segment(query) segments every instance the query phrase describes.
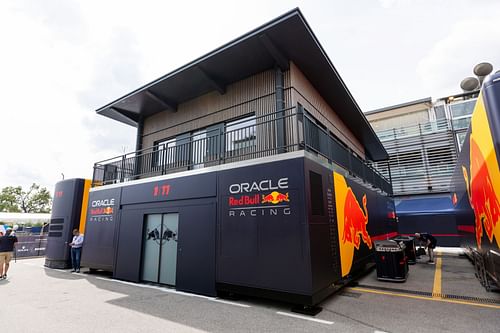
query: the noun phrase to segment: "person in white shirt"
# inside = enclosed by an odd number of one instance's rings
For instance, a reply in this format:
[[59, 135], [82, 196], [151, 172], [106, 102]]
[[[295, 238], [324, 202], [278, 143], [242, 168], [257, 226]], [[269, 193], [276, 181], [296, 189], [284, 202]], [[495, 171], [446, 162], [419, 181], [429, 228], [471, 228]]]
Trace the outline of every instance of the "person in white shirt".
[[84, 235], [79, 233], [79, 229], [74, 229], [73, 232], [73, 239], [71, 243], [69, 243], [69, 246], [71, 246], [71, 256], [72, 268], [73, 268], [71, 272], [75, 272], [79, 273], [80, 271], [80, 264], [81, 254], [84, 237]]

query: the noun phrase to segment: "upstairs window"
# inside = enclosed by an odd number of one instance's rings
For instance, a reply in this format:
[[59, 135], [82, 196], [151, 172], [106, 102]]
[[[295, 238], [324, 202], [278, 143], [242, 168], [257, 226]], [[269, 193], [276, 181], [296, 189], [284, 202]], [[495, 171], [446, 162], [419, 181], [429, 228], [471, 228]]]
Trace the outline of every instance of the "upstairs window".
[[160, 141], [155, 143], [155, 156], [154, 161], [156, 166], [161, 166], [165, 165], [166, 166], [175, 164], [176, 159], [175, 152], [176, 140], [175, 138], [172, 138]]
[[235, 153], [242, 150], [251, 148], [256, 145], [256, 119], [255, 115], [234, 121], [226, 123], [226, 152], [233, 152]]

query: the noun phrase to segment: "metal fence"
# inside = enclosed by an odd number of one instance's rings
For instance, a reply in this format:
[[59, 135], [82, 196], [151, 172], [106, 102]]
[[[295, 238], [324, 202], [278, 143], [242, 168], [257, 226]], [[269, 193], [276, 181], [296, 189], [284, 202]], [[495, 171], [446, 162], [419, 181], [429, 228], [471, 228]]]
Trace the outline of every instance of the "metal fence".
[[274, 155], [282, 153], [300, 150], [306, 150], [332, 163], [336, 163], [350, 172], [350, 174], [382, 190], [387, 193], [392, 194], [392, 188], [390, 182], [390, 177], [385, 177], [371, 165], [357, 156], [330, 133], [300, 109], [294, 107], [257, 117], [249, 123], [248, 119], [242, 120], [240, 126], [236, 123], [231, 123], [231, 129], [221, 125], [218, 129], [206, 131], [201, 135], [197, 133], [138, 151], [95, 163], [93, 177], [93, 186], [97, 186], [122, 182], [187, 170]]
[[[457, 159], [457, 147], [451, 122], [446, 119], [377, 132], [378, 135], [389, 155], [390, 172], [394, 194], [403, 195], [424, 193], [445, 192], [449, 191], [449, 185]], [[385, 164], [376, 163], [374, 166], [384, 175], [389, 175], [389, 170]]]
[[14, 254], [16, 258], [33, 257], [44, 256], [46, 248], [47, 242], [47, 235], [19, 235], [19, 234], [15, 236], [19, 239], [15, 246], [15, 252]]

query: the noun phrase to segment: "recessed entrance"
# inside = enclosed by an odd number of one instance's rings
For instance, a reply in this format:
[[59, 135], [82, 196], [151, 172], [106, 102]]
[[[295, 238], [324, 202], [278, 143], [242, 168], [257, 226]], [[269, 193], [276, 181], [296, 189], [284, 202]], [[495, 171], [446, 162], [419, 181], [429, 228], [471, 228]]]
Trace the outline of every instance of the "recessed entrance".
[[178, 220], [179, 214], [175, 213], [167, 214], [154, 214], [146, 215], [143, 231], [143, 245], [141, 271], [141, 280], [151, 282], [165, 284], [175, 286], [176, 282], [177, 255], [178, 239]]

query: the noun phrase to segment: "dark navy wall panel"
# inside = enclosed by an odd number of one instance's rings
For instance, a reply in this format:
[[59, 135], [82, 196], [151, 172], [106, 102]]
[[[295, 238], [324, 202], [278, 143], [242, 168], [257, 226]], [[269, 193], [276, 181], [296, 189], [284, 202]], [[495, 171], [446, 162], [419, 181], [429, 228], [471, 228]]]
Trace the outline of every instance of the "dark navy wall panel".
[[217, 249], [217, 282], [226, 284], [302, 294], [310, 294], [311, 290], [310, 257], [308, 236], [309, 232], [304, 210], [304, 171], [303, 158], [287, 160], [232, 169], [219, 172], [219, 209]]
[[122, 198], [121, 205], [151, 202], [172, 201], [185, 199], [211, 197], [216, 196], [216, 172], [204, 174], [195, 175], [156, 181], [152, 181], [145, 183], [123, 186]]
[[144, 221], [144, 211], [140, 209], [133, 209], [129, 210], [122, 210], [120, 220], [119, 228], [117, 234], [118, 238], [116, 253], [115, 266], [113, 274], [115, 278], [136, 282], [140, 281], [141, 258], [142, 252], [142, 237]]
[[118, 223], [120, 202], [121, 188], [115, 188], [106, 190], [93, 191], [89, 193], [89, 198], [83, 250], [82, 251], [82, 265], [92, 268], [112, 271], [114, 258], [116, 238], [116, 231]]
[[122, 210], [118, 235], [118, 245], [114, 275], [116, 278], [136, 282], [140, 282], [143, 231], [145, 216], [149, 214], [158, 214], [179, 213], [179, 219], [176, 289], [208, 295], [215, 295], [215, 266], [216, 204], [214, 199], [196, 199], [157, 203], [140, 204], [124, 206]]
[[[70, 255], [70, 248], [68, 245], [72, 240], [72, 230], [79, 228], [84, 185], [85, 179], [68, 179], [57, 183], [55, 187], [55, 193], [52, 205], [51, 218], [51, 223], [49, 226], [49, 232], [46, 251], [46, 263], [49, 267], [62, 268], [69, 265]], [[62, 225], [62, 230], [59, 230], [59, 225]], [[50, 231], [53, 227], [54, 231]], [[56, 232], [54, 228], [58, 228]]]

